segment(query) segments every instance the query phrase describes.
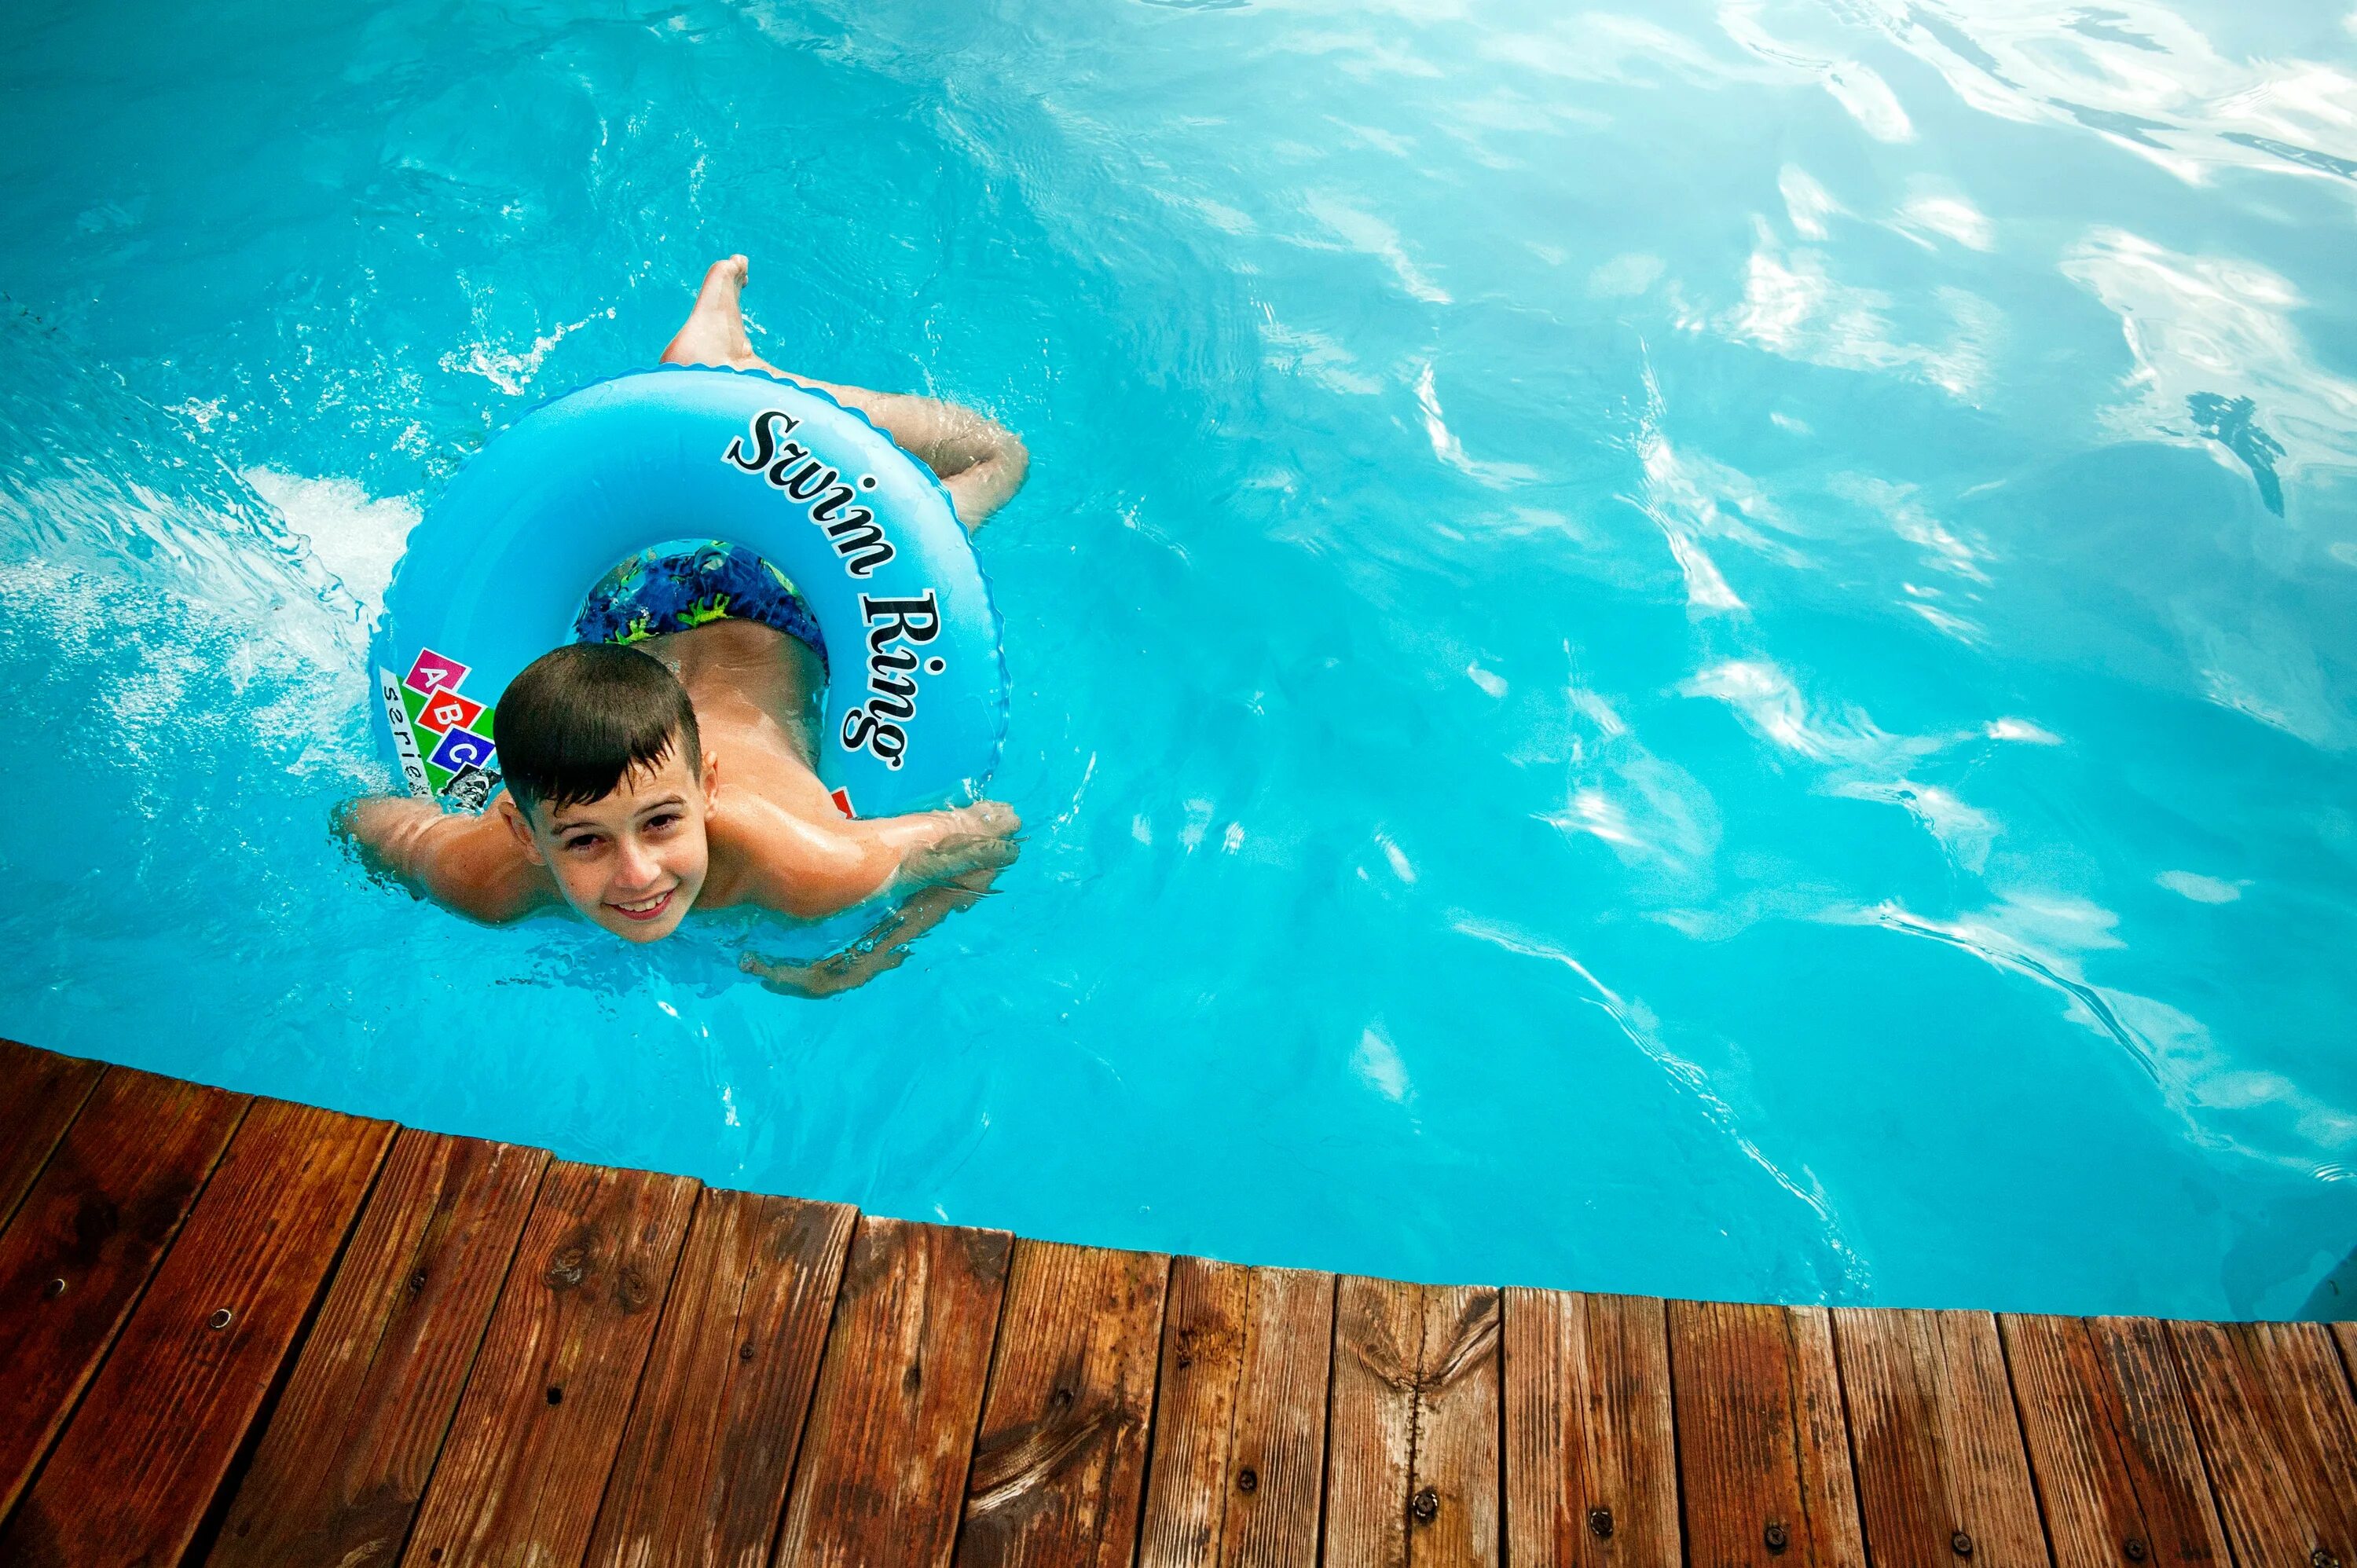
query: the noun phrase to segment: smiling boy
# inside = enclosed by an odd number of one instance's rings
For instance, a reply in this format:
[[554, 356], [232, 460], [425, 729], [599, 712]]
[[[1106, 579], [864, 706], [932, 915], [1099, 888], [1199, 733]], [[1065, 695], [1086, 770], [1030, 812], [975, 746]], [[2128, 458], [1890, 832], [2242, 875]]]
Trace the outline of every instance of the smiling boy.
[[[886, 819], [846, 820], [816, 776], [814, 721], [825, 668], [810, 642], [761, 620], [726, 619], [628, 642], [578, 641], [542, 656], [511, 682], [499, 703], [499, 744], [507, 792], [480, 815], [446, 814], [426, 800], [375, 796], [349, 803], [339, 823], [371, 865], [454, 911], [494, 925], [565, 908], [631, 942], [654, 942], [674, 932], [690, 909], [750, 906], [814, 921], [880, 897], [894, 906], [861, 940], [835, 958], [809, 965], [743, 960], [774, 989], [812, 997], [845, 991], [904, 961], [909, 940], [978, 897], [1016, 854], [1017, 814], [999, 801]], [[1021, 485], [1027, 460], [1020, 442], [990, 420], [933, 400], [877, 393], [790, 377], [860, 408], [942, 477], [962, 520], [973, 530]], [[734, 365], [784, 374], [752, 354], [737, 304], [747, 267], [740, 255], [714, 265], [690, 319], [662, 357], [666, 362]]]

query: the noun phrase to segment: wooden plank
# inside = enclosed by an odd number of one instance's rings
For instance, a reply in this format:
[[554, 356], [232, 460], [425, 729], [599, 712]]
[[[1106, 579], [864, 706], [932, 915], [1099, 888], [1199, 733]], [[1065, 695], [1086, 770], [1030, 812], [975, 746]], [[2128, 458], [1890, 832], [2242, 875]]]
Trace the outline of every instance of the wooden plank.
[[587, 1547], [699, 1187], [692, 1178], [557, 1162], [549, 1165], [411, 1534], [404, 1563], [453, 1568], [473, 1563], [578, 1563]]
[[1180, 1256], [1172, 1262], [1139, 1568], [1312, 1568], [1318, 1552], [1335, 1290], [1331, 1274], [1245, 1267]]
[[2047, 1568], [2050, 1561], [1996, 1320], [1986, 1312], [1840, 1308], [1832, 1312], [1841, 1379], [1846, 1393], [1867, 1549], [1876, 1563], [1889, 1568]]
[[2265, 1568], [2309, 1562], [2325, 1568], [2319, 1552], [2338, 1564], [2357, 1563], [2357, 1417], [2352, 1416], [2350, 1387], [2327, 1326], [2314, 1323], [2213, 1324], [2179, 1322], [2168, 1326], [2228, 1541], [2243, 1568]]
[[708, 1189], [702, 1196], [611, 1477], [587, 1561], [619, 1568], [677, 1563], [764, 1563], [775, 1537], [856, 1214], [850, 1207]]
[[273, 1568], [279, 1564], [396, 1562], [511, 1260], [548, 1158], [544, 1151], [407, 1130], [400, 1133], [209, 1561], [216, 1568]]
[[365, 1197], [393, 1132], [390, 1125], [272, 1100], [254, 1103], [70, 1423], [0, 1540], [0, 1560], [17, 1565], [176, 1561], [193, 1538], [307, 1317]]
[[0, 1039], [0, 1230], [4, 1230], [51, 1153], [105, 1070], [101, 1063], [63, 1056]]
[[1494, 1289], [1426, 1287], [1346, 1275], [1338, 1284], [1330, 1409], [1324, 1562], [1339, 1564], [1497, 1564], [1500, 1561], [1500, 1477], [1499, 1296]]
[[13, 1508], [178, 1230], [249, 1105], [249, 1098], [118, 1068], [105, 1073], [45, 1165], [0, 1241], [0, 1519]]
[[1518, 1568], [1678, 1568], [1682, 1562], [1666, 1320], [1663, 1303], [1653, 1298], [1512, 1289], [1502, 1303], [1507, 1557]]
[[1829, 1321], [1824, 1309], [1673, 1301], [1668, 1309], [1675, 1429], [1688, 1560], [1697, 1568], [1864, 1568], [1866, 1558]]
[[1008, 1269], [1010, 1239], [1005, 1234], [867, 1217], [860, 1220], [845, 1266], [776, 1559], [781, 1568], [889, 1568], [949, 1563]]
[[1502, 1548], [1500, 1511], [1501, 1500], [1500, 1323], [1500, 1293], [1492, 1288], [1426, 1288], [1415, 1462], [1409, 1507], [1411, 1559], [1415, 1565], [1498, 1564]]
[[2150, 1318], [2087, 1319], [2007, 1315], [1999, 1321], [2019, 1416], [2057, 1568], [2228, 1568], [2229, 1557], [2162, 1326]]
[[1168, 1266], [1167, 1256], [1018, 1240], [1014, 1246], [955, 1559], [962, 1568], [1064, 1564], [1129, 1568], [1136, 1545]]

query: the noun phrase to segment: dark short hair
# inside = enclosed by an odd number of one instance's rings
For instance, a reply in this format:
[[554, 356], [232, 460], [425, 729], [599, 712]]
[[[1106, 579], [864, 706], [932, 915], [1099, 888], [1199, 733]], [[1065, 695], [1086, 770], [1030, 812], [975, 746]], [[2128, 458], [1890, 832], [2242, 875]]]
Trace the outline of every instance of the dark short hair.
[[677, 746], [692, 773], [702, 768], [700, 740], [693, 706], [683, 688], [669, 669], [643, 650], [622, 645], [578, 643], [558, 648], [533, 662], [510, 683], [495, 708], [497, 754], [508, 790], [521, 810], [588, 803], [612, 792], [633, 771], [658, 768]]

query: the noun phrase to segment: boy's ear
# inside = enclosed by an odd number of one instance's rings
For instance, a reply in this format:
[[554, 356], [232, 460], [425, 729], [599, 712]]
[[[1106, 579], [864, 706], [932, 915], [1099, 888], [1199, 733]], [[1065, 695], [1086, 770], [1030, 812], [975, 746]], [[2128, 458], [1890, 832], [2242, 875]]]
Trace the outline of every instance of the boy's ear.
[[528, 859], [535, 865], [545, 865], [545, 860], [520, 808], [515, 803], [511, 795], [502, 793], [495, 807]]
[[707, 798], [707, 802], [717, 794], [719, 784], [718, 760], [716, 753], [706, 752], [703, 757], [702, 787]]

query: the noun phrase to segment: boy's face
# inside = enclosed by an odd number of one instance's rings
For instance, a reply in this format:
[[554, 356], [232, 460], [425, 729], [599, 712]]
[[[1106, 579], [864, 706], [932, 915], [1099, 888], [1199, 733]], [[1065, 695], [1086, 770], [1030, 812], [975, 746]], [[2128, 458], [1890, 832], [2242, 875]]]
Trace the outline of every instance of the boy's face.
[[500, 804], [531, 859], [548, 867], [567, 902], [589, 919], [631, 942], [651, 942], [673, 933], [705, 885], [708, 870], [706, 823], [717, 781], [714, 758], [705, 757], [700, 776], [690, 771], [675, 744], [657, 769], [633, 771], [609, 794], [593, 802], [554, 807], [542, 802], [526, 813], [504, 796]]

